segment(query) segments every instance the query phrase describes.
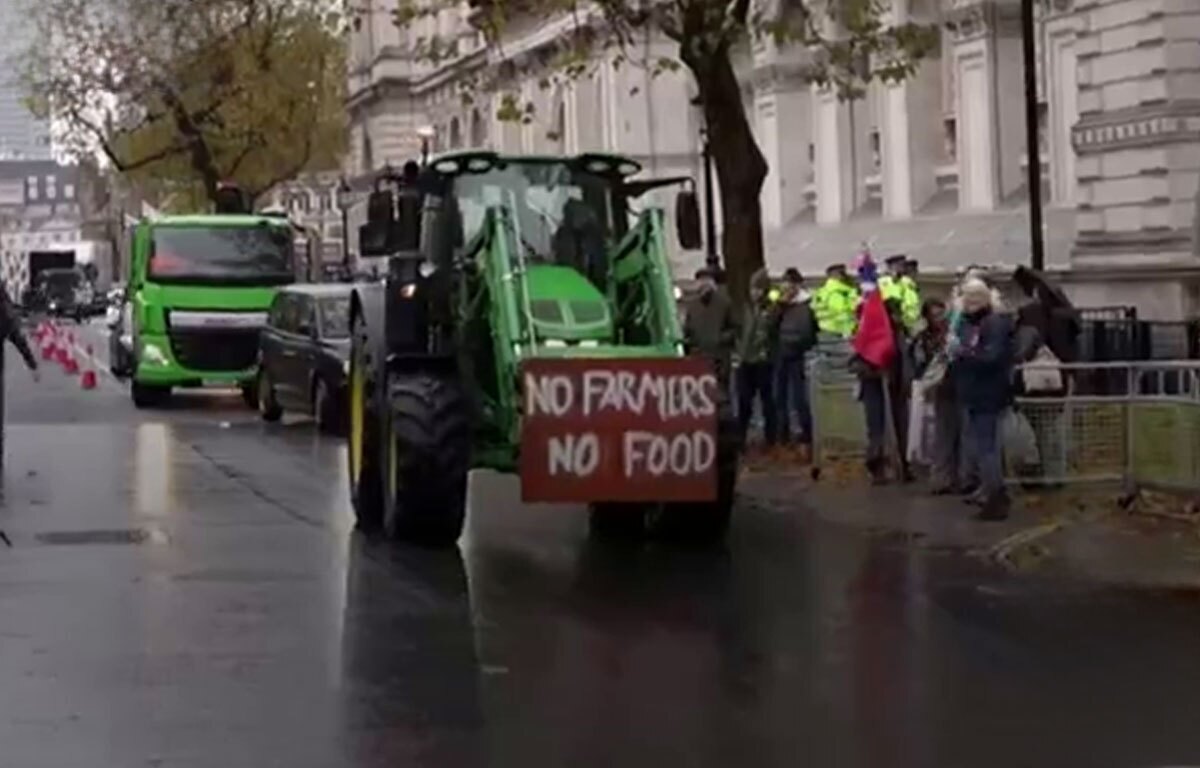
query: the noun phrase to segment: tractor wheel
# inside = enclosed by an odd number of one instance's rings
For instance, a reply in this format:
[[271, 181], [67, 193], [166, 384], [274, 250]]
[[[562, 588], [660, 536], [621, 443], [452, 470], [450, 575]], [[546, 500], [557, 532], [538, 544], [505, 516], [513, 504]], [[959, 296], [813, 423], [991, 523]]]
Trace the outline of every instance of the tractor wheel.
[[379, 384], [378, 366], [381, 361], [374, 360], [368, 352], [370, 342], [367, 325], [361, 316], [355, 316], [353, 321], [351, 354], [347, 393], [348, 459], [348, 472], [352, 504], [359, 527], [368, 530], [378, 528], [383, 516], [383, 487], [380, 466], [381, 454], [379, 436], [380, 417], [374, 406], [376, 388]]
[[469, 404], [456, 378], [425, 373], [396, 375], [389, 380], [390, 417], [385, 423], [386, 478], [384, 523], [385, 531], [390, 538], [433, 546], [452, 546], [460, 536], [464, 524], [468, 473], [470, 466], [470, 441]]
[[651, 517], [651, 526], [654, 532], [672, 540], [700, 544], [708, 544], [720, 541], [726, 536], [730, 525], [739, 471], [740, 445], [736, 425], [723, 419], [718, 440], [717, 471], [717, 498], [711, 502], [662, 504]]
[[648, 509], [648, 505], [635, 503], [595, 503], [589, 505], [589, 532], [594, 538], [614, 541], [639, 539], [645, 534]]

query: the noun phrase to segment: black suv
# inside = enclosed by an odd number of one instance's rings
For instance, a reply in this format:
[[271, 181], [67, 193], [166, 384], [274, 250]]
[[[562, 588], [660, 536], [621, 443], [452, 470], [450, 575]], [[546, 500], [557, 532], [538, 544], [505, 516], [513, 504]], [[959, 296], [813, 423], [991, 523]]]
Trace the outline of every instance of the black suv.
[[343, 284], [296, 284], [279, 289], [270, 309], [267, 324], [261, 333], [257, 389], [260, 414], [265, 421], [279, 421], [285, 409], [313, 415], [321, 432], [341, 434], [345, 427], [345, 397], [350, 345], [349, 309], [352, 286]]

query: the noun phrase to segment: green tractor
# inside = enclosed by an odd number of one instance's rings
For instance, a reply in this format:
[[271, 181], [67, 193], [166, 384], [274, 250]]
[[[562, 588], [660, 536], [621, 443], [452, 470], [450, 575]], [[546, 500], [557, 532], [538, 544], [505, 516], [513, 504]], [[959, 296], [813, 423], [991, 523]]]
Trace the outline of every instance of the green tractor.
[[699, 247], [699, 216], [690, 178], [635, 180], [639, 164], [618, 156], [530, 157], [475, 151], [448, 154], [377, 178], [359, 240], [362, 256], [388, 256], [385, 276], [355, 286], [351, 303], [352, 345], [348, 384], [349, 472], [352, 501], [360, 528], [382, 529], [389, 538], [432, 545], [453, 545], [463, 529], [469, 470], [483, 468], [520, 474], [523, 501], [587, 503], [594, 535], [638, 536], [648, 532], [709, 541], [720, 539], [728, 530], [741, 450], [730, 404], [706, 360], [685, 356], [660, 209], [633, 210], [637, 200], [650, 189], [681, 184], [675, 208], [679, 240], [686, 249]]

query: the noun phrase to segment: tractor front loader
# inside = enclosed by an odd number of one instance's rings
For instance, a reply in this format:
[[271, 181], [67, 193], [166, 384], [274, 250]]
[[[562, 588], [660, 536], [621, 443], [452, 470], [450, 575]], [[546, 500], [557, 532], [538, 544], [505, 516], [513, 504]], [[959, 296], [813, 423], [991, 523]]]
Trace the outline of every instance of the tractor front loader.
[[[651, 188], [691, 182], [687, 179], [633, 180], [640, 166], [617, 156], [529, 157], [467, 152], [443, 155], [420, 169], [381, 176], [368, 202], [368, 222], [360, 230], [361, 254], [388, 257], [383, 279], [356, 286], [351, 304], [352, 348], [349, 377], [349, 472], [353, 503], [360, 527], [381, 528], [391, 538], [437, 545], [453, 544], [463, 527], [468, 473], [473, 467], [520, 473], [524, 501], [586, 503], [595, 534], [638, 534], [650, 530], [692, 538], [719, 539], [729, 527], [740, 449], [729, 403], [707, 362], [684, 353], [660, 210], [632, 211], [632, 205]], [[685, 189], [677, 199], [678, 236], [685, 247], [697, 248], [699, 237], [695, 194]]]

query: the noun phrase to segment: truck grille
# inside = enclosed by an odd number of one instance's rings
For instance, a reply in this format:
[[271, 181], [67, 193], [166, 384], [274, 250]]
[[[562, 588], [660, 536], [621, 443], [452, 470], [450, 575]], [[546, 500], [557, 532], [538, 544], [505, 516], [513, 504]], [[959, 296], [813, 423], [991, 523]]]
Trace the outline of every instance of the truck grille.
[[256, 365], [259, 341], [259, 330], [247, 329], [231, 330], [173, 330], [170, 334], [171, 347], [174, 358], [181, 366], [199, 371], [233, 371], [246, 369]]

